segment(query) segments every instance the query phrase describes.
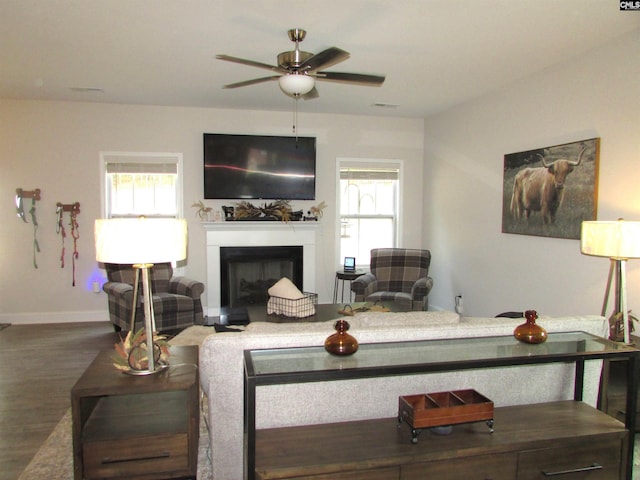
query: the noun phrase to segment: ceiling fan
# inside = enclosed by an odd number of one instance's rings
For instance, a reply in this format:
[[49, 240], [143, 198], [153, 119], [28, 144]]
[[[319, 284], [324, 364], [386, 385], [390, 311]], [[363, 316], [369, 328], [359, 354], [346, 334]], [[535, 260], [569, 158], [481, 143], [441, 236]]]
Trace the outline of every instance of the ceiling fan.
[[379, 86], [385, 81], [385, 76], [352, 73], [328, 72], [322, 70], [348, 59], [350, 54], [342, 49], [335, 47], [331, 47], [317, 54], [301, 51], [299, 45], [304, 39], [307, 31], [297, 28], [288, 30], [289, 39], [295, 43], [295, 50], [283, 52], [277, 56], [277, 66], [226, 55], [216, 55], [217, 59], [265, 69], [278, 74], [225, 85], [224, 88], [237, 88], [277, 80], [281, 89], [284, 93], [297, 98], [310, 99], [318, 97], [318, 93], [315, 87], [315, 80], [330, 81], [369, 86]]

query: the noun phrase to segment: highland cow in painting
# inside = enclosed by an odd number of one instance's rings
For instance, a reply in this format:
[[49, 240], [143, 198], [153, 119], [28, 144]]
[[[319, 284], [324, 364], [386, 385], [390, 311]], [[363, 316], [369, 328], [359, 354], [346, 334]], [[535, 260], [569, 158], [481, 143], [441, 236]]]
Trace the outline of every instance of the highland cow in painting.
[[580, 141], [504, 155], [503, 201], [502, 216], [502, 232], [529, 235], [574, 239], [579, 239], [581, 225], [583, 221], [596, 219], [597, 193], [597, 179], [599, 155], [599, 137]]

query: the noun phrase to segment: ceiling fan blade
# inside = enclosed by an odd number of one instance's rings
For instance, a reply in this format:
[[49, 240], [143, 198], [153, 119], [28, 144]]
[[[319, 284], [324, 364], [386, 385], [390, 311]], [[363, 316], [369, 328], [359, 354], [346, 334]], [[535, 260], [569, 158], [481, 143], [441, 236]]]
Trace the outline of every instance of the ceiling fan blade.
[[311, 73], [323, 68], [327, 68], [343, 61], [349, 58], [350, 54], [343, 50], [336, 47], [331, 47], [317, 54], [312, 56], [300, 64], [299, 70], [305, 70]]
[[247, 86], [266, 82], [276, 80], [281, 77], [278, 74], [277, 76], [265, 77], [250, 80], [224, 85], [224, 89], [230, 89]]
[[319, 94], [315, 86], [310, 91], [302, 96], [303, 100], [311, 100], [319, 97]]
[[275, 66], [259, 62], [240, 58], [226, 55], [216, 55], [216, 59], [222, 60], [226, 61], [254, 67], [266, 69], [277, 72], [281, 73], [285, 73], [287, 71], [278, 66]]
[[315, 77], [320, 80], [362, 84], [369, 86], [380, 86], [385, 80], [385, 76], [352, 73], [330, 72], [316, 72]]

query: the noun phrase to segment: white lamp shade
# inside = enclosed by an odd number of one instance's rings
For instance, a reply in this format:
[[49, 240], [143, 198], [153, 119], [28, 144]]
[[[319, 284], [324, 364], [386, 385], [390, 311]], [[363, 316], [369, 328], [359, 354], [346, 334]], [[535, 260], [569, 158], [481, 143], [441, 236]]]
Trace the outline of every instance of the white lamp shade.
[[314, 78], [305, 74], [287, 74], [278, 78], [280, 89], [287, 94], [296, 96], [299, 95], [303, 95], [309, 92], [313, 89], [315, 82]]
[[640, 258], [640, 222], [619, 220], [617, 221], [588, 221], [582, 222], [581, 237], [581, 251], [583, 254], [618, 259], [623, 259]]
[[141, 217], [133, 219], [96, 219], [94, 232], [95, 236], [96, 260], [103, 263], [126, 264], [137, 264], [171, 262], [182, 260], [186, 258], [187, 240], [187, 224], [185, 220], [175, 219], [153, 219]]

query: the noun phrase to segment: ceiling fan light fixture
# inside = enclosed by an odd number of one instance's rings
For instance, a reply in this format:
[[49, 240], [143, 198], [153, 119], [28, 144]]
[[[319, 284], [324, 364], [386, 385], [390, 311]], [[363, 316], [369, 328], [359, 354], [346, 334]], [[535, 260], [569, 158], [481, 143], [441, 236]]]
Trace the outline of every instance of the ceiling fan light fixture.
[[315, 81], [313, 77], [305, 74], [295, 73], [291, 73], [278, 78], [280, 89], [285, 93], [292, 96], [299, 96], [304, 95], [311, 91], [314, 87]]

